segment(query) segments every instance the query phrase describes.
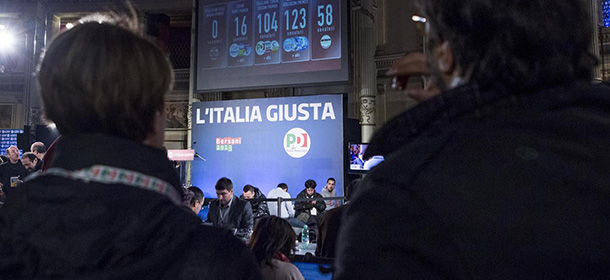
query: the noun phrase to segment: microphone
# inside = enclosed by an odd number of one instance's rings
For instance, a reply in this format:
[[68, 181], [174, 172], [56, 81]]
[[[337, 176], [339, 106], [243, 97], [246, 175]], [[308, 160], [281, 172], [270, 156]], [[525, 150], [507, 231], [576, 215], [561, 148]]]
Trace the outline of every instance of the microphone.
[[196, 154], [196, 151], [194, 155], [198, 158], [204, 161], [208, 161], [206, 159], [201, 156], [197, 153]]

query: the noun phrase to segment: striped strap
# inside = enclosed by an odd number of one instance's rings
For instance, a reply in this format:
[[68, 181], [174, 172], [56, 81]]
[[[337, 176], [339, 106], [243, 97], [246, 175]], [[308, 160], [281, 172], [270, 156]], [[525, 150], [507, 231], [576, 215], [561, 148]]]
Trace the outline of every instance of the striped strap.
[[48, 175], [62, 177], [74, 180], [80, 180], [86, 182], [93, 182], [105, 184], [122, 184], [159, 193], [168, 197], [177, 205], [182, 205], [182, 197], [175, 188], [168, 183], [158, 178], [133, 171], [109, 166], [100, 165], [96, 165], [87, 168], [71, 171], [59, 168], [51, 168], [42, 173], [38, 172], [28, 177], [26, 181], [29, 181], [35, 178]]

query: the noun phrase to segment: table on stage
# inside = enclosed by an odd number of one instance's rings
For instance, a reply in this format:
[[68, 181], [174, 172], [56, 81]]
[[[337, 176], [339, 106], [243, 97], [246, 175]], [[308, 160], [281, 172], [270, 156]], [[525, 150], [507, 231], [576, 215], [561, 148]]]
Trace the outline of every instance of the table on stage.
[[310, 243], [306, 248], [302, 248], [301, 243], [300, 243], [297, 241], [295, 253], [297, 255], [305, 255], [306, 253], [310, 253], [313, 255], [315, 255], [316, 245], [317, 247], [316, 243]]

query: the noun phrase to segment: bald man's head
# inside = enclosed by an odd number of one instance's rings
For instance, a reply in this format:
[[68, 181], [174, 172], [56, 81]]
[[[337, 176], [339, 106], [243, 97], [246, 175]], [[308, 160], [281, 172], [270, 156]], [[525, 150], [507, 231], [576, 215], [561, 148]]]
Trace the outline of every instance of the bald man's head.
[[42, 142], [34, 142], [31, 146], [31, 152], [34, 153], [39, 160], [42, 160], [44, 156], [46, 153], [47, 149], [44, 143]]

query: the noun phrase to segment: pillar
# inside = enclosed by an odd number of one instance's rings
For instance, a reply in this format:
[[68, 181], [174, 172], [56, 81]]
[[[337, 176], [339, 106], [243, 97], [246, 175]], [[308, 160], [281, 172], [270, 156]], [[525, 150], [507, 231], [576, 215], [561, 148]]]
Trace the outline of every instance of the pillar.
[[354, 47], [354, 88], [358, 94], [360, 109], [360, 118], [362, 142], [368, 143], [371, 139], [375, 130], [376, 122], [376, 101], [377, 77], [375, 59], [376, 44], [375, 31], [375, 22], [376, 6], [374, 0], [352, 0], [352, 29], [353, 33], [352, 44]]
[[[600, 0], [590, 0], [589, 3], [590, 20], [591, 20], [589, 27], [592, 31], [592, 40], [590, 46], [589, 51], [593, 54], [599, 59], [601, 64], [605, 62], [601, 61], [600, 50], [600, 44], [601, 28], [602, 24], [601, 20], [601, 6], [602, 4]], [[596, 81], [601, 81], [602, 79], [600, 64], [595, 67], [593, 71], [592, 78]]]
[[37, 111], [41, 106], [40, 97], [36, 81], [34, 74], [45, 44], [47, 13], [47, 5], [46, 0], [38, 0], [36, 3], [36, 10], [31, 14], [27, 15], [24, 24], [30, 30], [26, 34], [26, 39], [25, 52], [26, 62], [24, 72], [23, 109], [25, 125], [33, 125], [35, 121], [31, 115], [39, 115]]

